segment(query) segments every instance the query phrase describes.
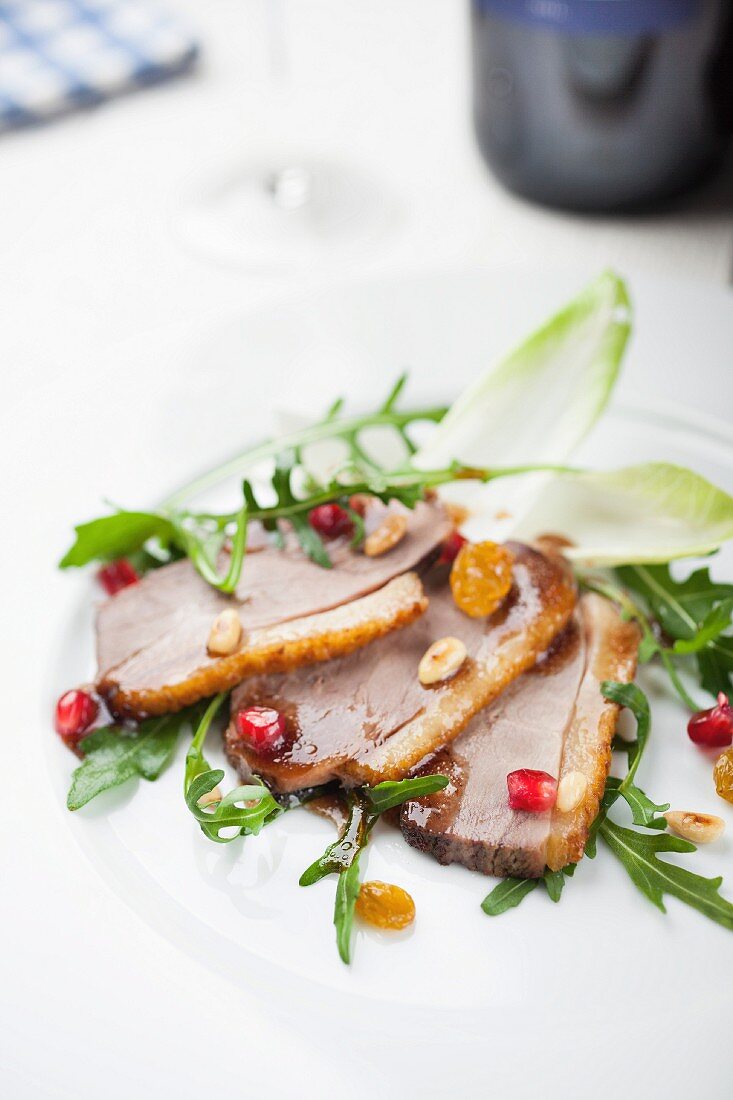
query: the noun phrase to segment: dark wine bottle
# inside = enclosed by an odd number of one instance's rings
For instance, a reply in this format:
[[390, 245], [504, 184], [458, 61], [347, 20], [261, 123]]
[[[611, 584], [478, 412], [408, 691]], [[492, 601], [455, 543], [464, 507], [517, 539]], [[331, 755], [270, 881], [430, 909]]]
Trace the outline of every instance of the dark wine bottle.
[[498, 178], [512, 191], [539, 202], [575, 210], [602, 211], [647, 208], [680, 194], [710, 174], [723, 161], [733, 134], [733, 2], [729, 0], [472, 0], [473, 97], [475, 130], [482, 155]]

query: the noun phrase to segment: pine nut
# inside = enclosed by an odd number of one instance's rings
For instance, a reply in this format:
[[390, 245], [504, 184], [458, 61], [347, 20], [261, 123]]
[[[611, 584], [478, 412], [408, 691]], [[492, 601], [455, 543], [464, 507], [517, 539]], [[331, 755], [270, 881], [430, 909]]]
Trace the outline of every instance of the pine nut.
[[569, 813], [576, 809], [582, 801], [588, 788], [588, 781], [585, 775], [578, 771], [572, 771], [563, 776], [559, 781], [557, 793], [556, 807], [560, 813]]
[[222, 799], [222, 793], [220, 787], [216, 785], [210, 792], [203, 794], [196, 804], [201, 808], [204, 808], [215, 803], [219, 803]]
[[698, 844], [705, 844], [717, 840], [722, 834], [725, 828], [725, 823], [721, 818], [710, 814], [685, 811], [667, 811], [664, 816], [671, 831], [682, 838]]
[[408, 525], [407, 517], [398, 513], [386, 516], [377, 528], [364, 540], [364, 552], [368, 557], [379, 556], [390, 550], [402, 540], [406, 534]]
[[444, 681], [454, 676], [463, 664], [467, 656], [467, 650], [463, 642], [454, 637], [446, 637], [435, 642], [430, 646], [421, 659], [418, 669], [418, 676], [421, 684], [427, 686]]
[[231, 607], [221, 612], [215, 619], [211, 627], [206, 648], [211, 656], [226, 656], [235, 652], [241, 642], [242, 628], [237, 612]]

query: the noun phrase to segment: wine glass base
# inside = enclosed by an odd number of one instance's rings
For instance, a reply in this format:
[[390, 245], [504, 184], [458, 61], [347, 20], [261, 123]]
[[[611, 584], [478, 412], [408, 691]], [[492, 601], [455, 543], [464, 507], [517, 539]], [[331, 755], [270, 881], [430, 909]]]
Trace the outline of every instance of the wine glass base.
[[264, 159], [246, 162], [228, 176], [211, 181], [186, 200], [176, 219], [176, 230], [196, 253], [239, 268], [280, 270], [343, 261], [351, 255], [363, 254], [401, 222], [400, 202], [366, 172], [345, 163], [310, 158]]

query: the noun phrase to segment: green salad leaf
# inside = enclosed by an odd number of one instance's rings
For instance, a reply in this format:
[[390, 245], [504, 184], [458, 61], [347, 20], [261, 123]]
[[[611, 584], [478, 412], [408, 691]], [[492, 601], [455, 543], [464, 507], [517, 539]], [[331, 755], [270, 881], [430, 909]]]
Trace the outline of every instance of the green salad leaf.
[[336, 928], [337, 947], [340, 957], [345, 964], [350, 964], [351, 958], [351, 944], [354, 910], [360, 888], [359, 867], [359, 860], [361, 852], [357, 851], [350, 865], [338, 876], [334, 912], [334, 924]]
[[[658, 857], [665, 853], [688, 854], [696, 851], [695, 845], [664, 832], [667, 821], [655, 816], [668, 808], [668, 804], [658, 806], [633, 782], [649, 738], [651, 722], [649, 702], [637, 685], [606, 681], [601, 686], [604, 697], [631, 709], [637, 721], [637, 739], [622, 746], [629, 758], [628, 773], [623, 779], [609, 777], [599, 814], [591, 830], [585, 853], [592, 858], [595, 854], [596, 837], [600, 836], [608, 848], [620, 861], [633, 883], [657, 907], [665, 913], [664, 896], [673, 896], [726, 928], [733, 929], [733, 903], [721, 896], [722, 877], [706, 878]], [[545, 873], [544, 880], [505, 879], [482, 902], [482, 910], [489, 915], [498, 915], [516, 906], [543, 881], [551, 900], [558, 901], [562, 892], [565, 877], [573, 874], [575, 868], [571, 865], [561, 871]], [[633, 828], [621, 826], [607, 815], [619, 798], [625, 799], [632, 812]]]
[[667, 562], [680, 558], [708, 555], [733, 537], [733, 497], [691, 470], [665, 462], [651, 462], [610, 472], [580, 472], [559, 474], [544, 486], [542, 496], [516, 526], [515, 537], [531, 539], [548, 531], [562, 535], [572, 543], [564, 553], [573, 562], [594, 567]]
[[304, 871], [299, 881], [300, 886], [312, 885], [330, 874], [338, 875], [334, 915], [339, 955], [346, 964], [350, 963], [354, 906], [360, 889], [358, 865], [360, 855], [367, 845], [370, 834], [380, 815], [410, 799], [434, 793], [445, 788], [449, 781], [445, 775], [431, 775], [397, 781], [385, 781], [372, 788], [363, 787], [349, 793], [349, 816], [336, 841], [329, 845], [323, 854]]
[[490, 916], [496, 916], [518, 906], [528, 894], [534, 891], [540, 883], [540, 879], [521, 879], [509, 877], [502, 880], [486, 897], [481, 904], [482, 911]]
[[211, 770], [203, 752], [204, 743], [212, 722], [229, 693], [224, 691], [212, 698], [203, 714], [195, 732], [186, 756], [184, 778], [184, 796], [187, 792], [193, 781], [200, 775]]
[[668, 894], [676, 897], [705, 916], [729, 929], [733, 929], [733, 904], [720, 895], [721, 877], [705, 878], [686, 869], [658, 858], [660, 853], [690, 853], [696, 850], [695, 846], [687, 841], [667, 834], [638, 832], [606, 819], [600, 829], [603, 840], [620, 861], [634, 884], [656, 906], [665, 913], [663, 897]]
[[414, 459], [419, 466], [438, 466], [459, 456], [463, 462], [485, 466], [509, 466], [530, 462], [545, 464], [563, 462], [587, 434], [604, 409], [615, 385], [630, 331], [631, 304], [624, 281], [611, 271], [602, 274], [559, 312], [464, 391]]
[[[218, 843], [227, 843], [239, 836], [257, 835], [262, 828], [284, 812], [265, 785], [256, 776], [251, 783], [234, 788], [219, 801], [204, 808], [199, 805], [199, 801], [214, 790], [224, 777], [224, 770], [216, 769], [203, 772], [194, 778], [187, 789], [185, 798], [188, 808], [199, 823], [201, 830], [207, 838]], [[221, 835], [224, 829], [237, 830], [229, 835]]]
[[84, 755], [83, 761], [73, 772], [71, 785], [67, 798], [67, 805], [70, 810], [79, 809], [104, 791], [118, 786], [137, 776], [150, 781], [156, 780], [171, 761], [181, 731], [195, 723], [200, 712], [196, 706], [178, 713], [143, 721], [135, 732], [122, 727], [110, 726], [97, 729], [79, 743]]
[[[666, 636], [671, 644], [665, 645], [659, 636], [649, 648], [659, 655], [669, 671], [678, 658], [692, 657], [696, 664], [701, 686], [713, 696], [721, 692], [729, 695], [733, 690], [733, 586], [712, 580], [708, 567], [697, 569], [684, 579], [676, 580], [667, 565], [634, 565], [619, 568], [616, 572], [621, 583], [644, 601], [647, 617], [655, 620], [659, 628], [658, 634]], [[700, 709], [676, 680], [677, 691], [691, 710]]]
[[151, 539], [157, 539], [166, 544], [174, 541], [176, 532], [172, 521], [161, 513], [118, 510], [112, 514], [75, 526], [75, 542], [59, 562], [59, 568], [80, 567], [94, 561], [106, 561], [130, 556]]

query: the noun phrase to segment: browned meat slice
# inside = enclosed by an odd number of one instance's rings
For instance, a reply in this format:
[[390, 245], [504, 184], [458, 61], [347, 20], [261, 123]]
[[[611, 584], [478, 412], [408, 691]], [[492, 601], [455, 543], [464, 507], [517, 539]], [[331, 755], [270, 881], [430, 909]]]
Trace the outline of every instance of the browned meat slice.
[[[403, 776], [426, 756], [453, 740], [477, 712], [494, 699], [515, 677], [533, 665], [571, 616], [575, 600], [574, 588], [562, 565], [527, 547], [514, 544], [514, 587], [503, 608], [485, 620], [470, 619], [457, 608], [444, 579], [429, 586], [430, 605], [425, 616], [397, 636], [330, 664], [284, 676], [267, 676], [243, 682], [232, 697], [232, 713], [251, 705], [271, 706], [287, 715], [288, 737], [274, 754], [258, 754], [238, 738], [234, 721], [225, 735], [229, 759], [244, 775], [252, 771], [264, 776], [280, 790], [289, 791], [339, 778], [349, 785]], [[460, 638], [468, 648], [468, 661], [451, 681], [431, 687], [421, 686], [417, 673], [419, 661], [431, 642], [448, 635]]]
[[[340, 656], [413, 621], [426, 607], [420, 582], [414, 574], [403, 576], [428, 557], [451, 530], [451, 521], [438, 502], [421, 503], [408, 516], [408, 533], [392, 550], [376, 558], [352, 550], [345, 538], [328, 545], [334, 567], [327, 570], [311, 562], [296, 545], [281, 549], [268, 545], [247, 555], [236, 594], [228, 598], [208, 585], [186, 560], [160, 568], [102, 604], [97, 615], [98, 687], [115, 712], [134, 716], [167, 713], [232, 686], [248, 675], [291, 668]], [[245, 634], [240, 649], [229, 657], [210, 657], [206, 649], [211, 625], [222, 609], [236, 608]]]
[[560, 776], [579, 771], [588, 781], [585, 797], [572, 813], [553, 812], [546, 863], [553, 871], [582, 859], [591, 824], [597, 815], [611, 761], [611, 748], [620, 707], [602, 698], [600, 685], [605, 679], [631, 683], [635, 676], [640, 636], [636, 624], [622, 621], [614, 605], [604, 598], [595, 594], [586, 594], [582, 601], [587, 647], [586, 669], [581, 683], [572, 723], [565, 741]]
[[[608, 769], [617, 708], [601, 699], [600, 682], [606, 678], [628, 681], [633, 678], [639, 637], [635, 625], [622, 622], [612, 603], [590, 594], [580, 600], [579, 613], [542, 662], [514, 683], [491, 707], [476, 717], [462, 736], [447, 750], [424, 764], [424, 771], [449, 773], [452, 784], [439, 794], [405, 804], [401, 816], [402, 832], [410, 844], [435, 856], [442, 863], [457, 862], [482, 873], [502, 876], [539, 877], [548, 865], [554, 870], [581, 859], [589, 827], [596, 813]], [[591, 782], [584, 803], [573, 813], [530, 814], [509, 809], [506, 774], [520, 768], [543, 770], [554, 776], [581, 769]]]

